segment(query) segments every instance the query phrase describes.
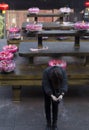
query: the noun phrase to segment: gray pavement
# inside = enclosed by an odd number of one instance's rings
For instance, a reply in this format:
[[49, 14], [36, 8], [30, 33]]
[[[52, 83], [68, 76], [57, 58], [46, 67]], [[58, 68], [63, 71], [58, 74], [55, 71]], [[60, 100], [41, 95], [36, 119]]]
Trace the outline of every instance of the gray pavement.
[[[12, 99], [12, 90], [10, 86], [2, 87], [1, 85], [0, 90], [0, 130], [45, 130], [45, 126], [46, 122], [45, 121], [44, 108], [43, 95], [41, 87], [36, 87], [38, 86], [32, 87], [26, 87], [26, 86], [22, 88], [22, 92], [21, 97], [22, 95], [22, 101], [20, 102], [13, 102]], [[69, 86], [69, 90], [67, 94], [68, 95], [65, 95], [64, 99], [59, 106], [59, 107], [58, 126], [59, 130], [89, 130], [89, 86]]]

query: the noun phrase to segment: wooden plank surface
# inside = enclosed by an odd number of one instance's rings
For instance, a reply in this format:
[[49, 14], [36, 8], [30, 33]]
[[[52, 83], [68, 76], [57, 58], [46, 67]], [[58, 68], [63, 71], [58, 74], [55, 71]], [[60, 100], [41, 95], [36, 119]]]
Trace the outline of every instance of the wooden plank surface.
[[82, 31], [81, 29], [81, 31], [73, 30], [43, 30], [38, 32], [38, 36], [76, 36], [89, 35], [89, 31], [87, 30]]
[[[39, 22], [43, 25], [42, 29], [47, 30], [53, 30], [53, 29], [55, 30], [64, 29], [62, 30], [66, 29], [64, 30], [68, 29], [66, 30], [73, 29], [73, 23], [65, 24], [60, 24], [60, 22]], [[26, 30], [26, 26], [27, 24], [31, 24], [31, 22], [25, 22], [23, 23], [22, 24], [22, 29], [25, 30]]]
[[29, 13], [28, 12], [27, 17], [58, 17], [66, 15], [67, 14], [61, 13], [43, 13], [33, 14]]
[[[10, 85], [14, 86], [12, 85], [28, 85], [26, 86], [35, 85], [41, 85], [43, 70], [48, 66], [48, 62], [51, 58], [50, 56], [47, 60], [47, 57], [38, 57], [38, 55], [36, 55], [36, 58], [34, 60], [34, 64], [30, 65], [29, 62], [30, 59], [27, 57], [23, 57], [19, 56], [19, 54], [17, 53], [14, 58], [16, 64], [16, 68], [15, 71], [14, 71], [10, 73], [0, 73], [0, 85], [6, 86]], [[72, 61], [73, 60], [69, 60], [69, 62], [71, 61], [71, 63], [69, 63], [67, 61], [68, 66], [67, 64], [67, 70], [66, 70], [67, 72], [69, 83], [77, 84], [77, 83], [81, 84], [85, 83], [84, 84], [89, 82], [89, 66], [84, 66], [83, 61], [82, 63], [80, 62], [76, 62], [76, 61], [75, 59], [72, 64]], [[69, 49], [69, 45], [73, 47], [74, 46], [70, 43], [65, 45], [68, 46]], [[83, 45], [88, 46], [89, 46], [88, 43], [84, 42], [86, 43], [82, 43]], [[0, 44], [0, 48], [2, 51], [2, 47], [4, 46], [4, 44]], [[25, 49], [29, 49], [27, 45], [25, 43]], [[57, 43], [57, 47], [59, 44], [60, 43]], [[35, 46], [36, 48], [36, 44], [34, 44]], [[26, 43], [29, 44], [30, 46], [30, 43]], [[86, 54], [89, 53], [88, 51]], [[79, 83], [79, 81], [80, 81], [82, 82]], [[84, 49], [83, 51], [85, 52]], [[75, 81], [76, 81], [78, 82], [74, 82]], [[33, 46], [33, 43], [32, 44]], [[51, 43], [50, 44], [51, 46]]]
[[37, 33], [38, 37], [38, 47], [41, 46], [42, 46], [42, 37], [45, 36], [53, 37], [62, 36], [71, 36], [75, 38], [74, 43], [75, 43], [75, 47], [80, 47], [80, 37], [84, 36], [86, 36], [84, 35], [89, 36], [89, 31], [83, 30], [51, 30], [45, 31], [47, 30], [43, 30], [41, 31], [40, 31]]
[[24, 57], [39, 56], [52, 56], [56, 57], [61, 56], [89, 56], [89, 43], [87, 42], [82, 42], [81, 41], [80, 46], [79, 48], [75, 48], [74, 45], [74, 43], [72, 42], [43, 42], [43, 47], [46, 47], [47, 45], [48, 49], [44, 50], [32, 51], [29, 49], [34, 48], [34, 49], [39, 47], [37, 47], [37, 42], [22, 42], [21, 44], [20, 42], [19, 51], [19, 55]]

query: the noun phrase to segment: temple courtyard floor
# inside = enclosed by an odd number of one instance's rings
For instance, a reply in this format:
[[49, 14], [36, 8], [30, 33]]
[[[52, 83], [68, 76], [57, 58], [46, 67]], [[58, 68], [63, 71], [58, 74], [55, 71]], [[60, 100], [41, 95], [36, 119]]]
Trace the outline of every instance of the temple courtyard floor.
[[[46, 122], [45, 121], [44, 106], [43, 95], [41, 87], [36, 87], [38, 86], [32, 87], [23, 87], [22, 90], [21, 97], [22, 95], [22, 100], [19, 102], [13, 102], [12, 99], [12, 89], [10, 86], [2, 87], [1, 85], [0, 90], [0, 130], [45, 130], [45, 126]], [[58, 130], [89, 130], [89, 86], [69, 86], [69, 90], [67, 94], [65, 95], [64, 99], [59, 105], [58, 125]]]

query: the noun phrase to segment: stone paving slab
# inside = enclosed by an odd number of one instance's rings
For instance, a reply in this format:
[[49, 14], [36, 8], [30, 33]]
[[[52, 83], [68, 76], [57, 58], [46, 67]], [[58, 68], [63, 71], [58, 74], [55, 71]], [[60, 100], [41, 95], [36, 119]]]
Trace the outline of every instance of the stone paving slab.
[[[45, 130], [45, 124], [46, 124], [45, 120], [44, 109], [43, 94], [41, 88], [34, 87], [28, 88], [30, 87], [23, 87], [22, 92], [23, 98], [21, 102], [12, 102], [11, 93], [11, 87], [0, 87], [0, 130]], [[59, 130], [89, 130], [89, 86], [72, 86], [74, 87], [70, 87], [68, 93], [65, 97], [63, 101], [59, 106], [59, 107], [58, 126]]]

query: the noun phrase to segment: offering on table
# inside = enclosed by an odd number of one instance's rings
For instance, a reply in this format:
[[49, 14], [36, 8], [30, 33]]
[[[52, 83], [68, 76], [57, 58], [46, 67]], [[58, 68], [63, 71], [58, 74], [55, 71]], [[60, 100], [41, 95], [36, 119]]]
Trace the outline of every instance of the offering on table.
[[9, 61], [5, 60], [1, 60], [3, 61], [0, 61], [0, 72], [11, 72], [15, 70], [16, 66], [14, 61], [12, 60], [7, 60]]
[[50, 66], [59, 66], [65, 69], [66, 69], [67, 65], [66, 61], [63, 60], [53, 59], [49, 61], [48, 64]]
[[0, 60], [9, 60], [13, 59], [14, 56], [13, 53], [12, 53], [8, 51], [1, 51], [0, 54]]
[[20, 28], [16, 26], [15, 27], [11, 27], [9, 30], [8, 39], [21, 39], [21, 35]]
[[28, 11], [30, 14], [38, 14], [40, 10], [39, 9], [38, 7], [32, 7], [34, 8], [29, 8]]
[[70, 13], [74, 11], [68, 7], [63, 7], [59, 9], [59, 12], [64, 13]]
[[74, 25], [74, 29], [79, 30], [85, 30], [89, 29], [89, 23], [87, 22], [82, 21], [82, 23], [80, 20], [78, 23], [77, 21]]
[[14, 53], [18, 51], [18, 47], [15, 45], [5, 45], [3, 48], [4, 51], [8, 51]]
[[41, 31], [43, 26], [41, 23], [36, 23], [38, 24], [29, 24], [26, 26], [26, 30], [33, 31]]
[[12, 32], [16, 33], [20, 32], [20, 28], [18, 27], [12, 27], [9, 29], [9, 33], [14, 33]]

